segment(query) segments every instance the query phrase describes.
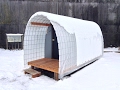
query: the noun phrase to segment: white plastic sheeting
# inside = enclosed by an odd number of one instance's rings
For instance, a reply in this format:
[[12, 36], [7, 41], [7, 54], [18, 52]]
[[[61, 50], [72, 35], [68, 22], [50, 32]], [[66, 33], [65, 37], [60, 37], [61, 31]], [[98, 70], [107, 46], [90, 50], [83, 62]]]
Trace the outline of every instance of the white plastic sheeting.
[[39, 26], [33, 27], [35, 26], [30, 26], [26, 28], [24, 42], [24, 59], [26, 66], [28, 62], [34, 60], [36, 60], [40, 58], [44, 58], [44, 54], [45, 40], [45, 36], [47, 29], [47, 27]]
[[56, 32], [58, 42], [59, 52], [59, 74], [60, 72], [59, 77], [63, 77], [65, 72], [72, 68], [73, 67], [75, 67], [77, 63], [77, 56], [76, 47], [76, 43], [75, 34], [71, 34], [69, 33], [62, 27], [58, 24], [56, 23], [52, 23], [54, 26], [54, 28]]
[[24, 56], [25, 64], [30, 61], [42, 58], [44, 58], [45, 36], [46, 35], [48, 26], [43, 26], [31, 25], [31, 22], [36, 22], [52, 24], [55, 30], [58, 42], [59, 54], [59, 78], [61, 78], [65, 75], [68, 74], [84, 65], [86, 63], [94, 60], [100, 58], [101, 55], [102, 57], [103, 49], [103, 37], [101, 31], [99, 27], [96, 23], [89, 21], [82, 20], [64, 16], [58, 15], [53, 14], [45, 12], [38, 12], [33, 15], [30, 18], [26, 27], [24, 43], [24, 49], [25, 53]]

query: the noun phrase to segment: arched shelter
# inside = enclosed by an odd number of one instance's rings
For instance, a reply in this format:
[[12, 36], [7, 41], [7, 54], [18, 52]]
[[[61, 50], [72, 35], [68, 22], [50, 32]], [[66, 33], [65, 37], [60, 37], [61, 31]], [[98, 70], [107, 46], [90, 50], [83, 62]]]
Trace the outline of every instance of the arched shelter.
[[58, 77], [59, 79], [68, 74], [98, 59], [102, 56], [103, 52], [103, 36], [100, 28], [95, 22], [78, 19], [60, 15], [53, 14], [45, 12], [38, 12], [33, 15], [32, 15], [27, 24], [25, 32], [24, 43], [24, 58], [25, 64], [26, 64], [32, 61], [39, 60], [43, 58], [47, 58], [56, 59], [58, 63], [58, 68], [57, 66], [58, 72]]

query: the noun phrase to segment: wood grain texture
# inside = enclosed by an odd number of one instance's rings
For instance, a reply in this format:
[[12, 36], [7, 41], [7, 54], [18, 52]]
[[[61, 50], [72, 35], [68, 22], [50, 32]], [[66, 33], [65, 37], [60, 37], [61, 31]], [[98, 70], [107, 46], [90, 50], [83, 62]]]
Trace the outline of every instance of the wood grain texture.
[[42, 69], [56, 73], [58, 73], [59, 65], [59, 60], [55, 59], [44, 58], [42, 59], [36, 60], [28, 62], [28, 65], [34, 66], [34, 67]]
[[33, 69], [29, 68], [30, 69], [25, 69], [24, 72], [25, 74], [29, 74], [32, 75], [32, 78], [39, 77], [41, 74], [41, 72], [39, 72]]
[[44, 23], [35, 22], [31, 22], [31, 25], [35, 25], [46, 26], [50, 26], [50, 24]]

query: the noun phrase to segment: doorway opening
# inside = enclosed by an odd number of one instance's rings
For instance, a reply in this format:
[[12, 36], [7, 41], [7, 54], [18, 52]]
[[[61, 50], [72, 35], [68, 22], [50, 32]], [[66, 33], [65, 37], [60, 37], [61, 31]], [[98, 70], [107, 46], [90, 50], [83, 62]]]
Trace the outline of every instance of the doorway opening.
[[58, 43], [56, 34], [54, 29], [52, 25], [51, 24], [48, 28], [47, 33], [45, 37], [45, 58], [58, 59], [59, 61], [59, 54]]

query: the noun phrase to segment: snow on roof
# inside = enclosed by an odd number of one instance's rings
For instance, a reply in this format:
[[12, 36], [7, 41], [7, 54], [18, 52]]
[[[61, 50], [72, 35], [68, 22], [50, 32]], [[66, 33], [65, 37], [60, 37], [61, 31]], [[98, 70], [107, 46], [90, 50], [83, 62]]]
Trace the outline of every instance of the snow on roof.
[[88, 38], [99, 35], [102, 36], [101, 30], [98, 24], [94, 22], [90, 21], [84, 20], [79, 19], [65, 16], [53, 14], [45, 12], [37, 12], [33, 15], [32, 15], [29, 21], [30, 23], [31, 19], [32, 19], [37, 16], [40, 17], [38, 16], [43, 16], [50, 20], [51, 24], [53, 22], [57, 23], [61, 26], [68, 32], [71, 34], [75, 33], [77, 37], [78, 36], [79, 36], [83, 38], [84, 37]]
[[[75, 66], [76, 66], [79, 68], [80, 68], [79, 66], [89, 61], [89, 62], [93, 60], [97, 59], [101, 57], [103, 53], [103, 40], [102, 33], [100, 28], [95, 22], [78, 19], [70, 17], [53, 14], [45, 12], [38, 12], [31, 16], [31, 17], [28, 22], [26, 29], [25, 38], [29, 36], [31, 37], [36, 30], [36, 32], [38, 31], [43, 33], [40, 33], [44, 35], [42, 35], [43, 38], [41, 38], [37, 39], [41, 42], [45, 41], [45, 35], [47, 31], [48, 26], [42, 25], [40, 24], [44, 24], [48, 25], [52, 24], [56, 33], [57, 38], [58, 42], [59, 52], [59, 67], [60, 65], [59, 72], [59, 78], [62, 78], [64, 75], [69, 73], [68, 67], [69, 68]], [[40, 44], [36, 42], [38, 41], [34, 41], [34, 44], [38, 47], [39, 47], [40, 52], [41, 52], [44, 54], [40, 54], [42, 55], [38, 57], [36, 57], [36, 53], [31, 53], [32, 56], [33, 54], [36, 58], [43, 58], [44, 56], [41, 56], [45, 54], [44, 53], [44, 49], [43, 51], [41, 50], [45, 48], [45, 43], [41, 44], [41, 47]], [[33, 42], [34, 38], [32, 41], [29, 37], [29, 40], [26, 39], [25, 44], [26, 42], [26, 46], [24, 47], [27, 52], [29, 52], [27, 49], [28, 45], [27, 47], [28, 44], [30, 48], [34, 46], [27, 43], [31, 42], [29, 43]], [[27, 56], [26, 57], [25, 62], [31, 61], [30, 60], [31, 58]], [[39, 25], [37, 24], [31, 24], [34, 23], [39, 23]], [[70, 57], [66, 57], [68, 56], [69, 53], [70, 55]], [[41, 35], [38, 33], [37, 33], [37, 35]], [[64, 31], [66, 30], [67, 32]], [[44, 33], [42, 32], [46, 32]], [[92, 54], [91, 52], [92, 50]], [[25, 54], [27, 55], [29, 54]], [[40, 25], [42, 26], [39, 26]], [[41, 31], [40, 30], [41, 28]], [[36, 34], [35, 35], [36, 37]], [[69, 62], [71, 63], [68, 63]], [[68, 65], [69, 64], [71, 65]]]
[[24, 34], [20, 34], [16, 33], [18, 34], [5, 34], [8, 36], [22, 36]]

